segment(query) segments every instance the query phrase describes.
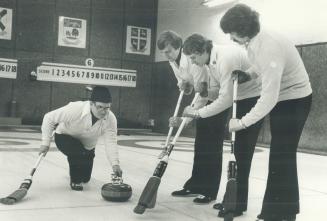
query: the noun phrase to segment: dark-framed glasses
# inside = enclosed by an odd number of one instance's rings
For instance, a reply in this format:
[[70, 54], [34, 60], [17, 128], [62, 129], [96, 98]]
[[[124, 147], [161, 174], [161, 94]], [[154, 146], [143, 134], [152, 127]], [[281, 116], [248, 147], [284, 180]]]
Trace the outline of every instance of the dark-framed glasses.
[[102, 110], [106, 111], [110, 110], [111, 106], [112, 105], [106, 106], [100, 104], [94, 103], [94, 107], [95, 106], [97, 110]]

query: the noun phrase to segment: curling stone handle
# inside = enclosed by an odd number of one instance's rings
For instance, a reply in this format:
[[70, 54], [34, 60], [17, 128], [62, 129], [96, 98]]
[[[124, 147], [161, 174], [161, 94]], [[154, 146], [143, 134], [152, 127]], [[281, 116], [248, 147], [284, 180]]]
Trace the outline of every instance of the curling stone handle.
[[120, 185], [124, 182], [123, 181], [122, 177], [117, 176], [116, 174], [112, 173], [111, 176], [112, 184], [115, 185]]

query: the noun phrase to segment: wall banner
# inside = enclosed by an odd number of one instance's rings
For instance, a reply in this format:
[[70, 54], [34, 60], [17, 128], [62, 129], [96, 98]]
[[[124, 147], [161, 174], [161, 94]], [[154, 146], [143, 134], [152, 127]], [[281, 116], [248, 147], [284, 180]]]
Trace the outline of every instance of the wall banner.
[[17, 75], [17, 60], [13, 59], [10, 59], [0, 58], [0, 77], [3, 78], [7, 78], [16, 79]]
[[140, 27], [132, 26], [127, 26], [126, 50], [126, 53], [138, 54], [145, 55], [150, 55], [151, 51], [151, 29], [149, 28]]
[[44, 81], [48, 81], [69, 83], [73, 83], [93, 85], [118, 86], [125, 87], [136, 87], [136, 70], [119, 69], [98, 67], [93, 67], [74, 65], [69, 65], [65, 64], [42, 62], [41, 66], [37, 67], [37, 80]]
[[12, 34], [12, 9], [6, 8], [4, 8], [0, 7], [0, 39], [11, 40]]
[[61, 46], [72, 47], [81, 48], [85, 48], [86, 46], [86, 27], [87, 21], [83, 19], [65, 17], [61, 16], [59, 16], [58, 45]]

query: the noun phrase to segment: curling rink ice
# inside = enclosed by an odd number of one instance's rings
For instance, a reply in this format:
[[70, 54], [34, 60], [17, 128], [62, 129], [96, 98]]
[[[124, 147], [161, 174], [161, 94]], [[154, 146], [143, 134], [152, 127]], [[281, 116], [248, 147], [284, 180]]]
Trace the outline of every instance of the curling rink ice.
[[[123, 221], [193, 221], [198, 220], [203, 221], [224, 220], [217, 216], [217, 210], [212, 209], [214, 202], [206, 205], [197, 205], [192, 202], [193, 198], [172, 197], [170, 193], [176, 189], [180, 189], [191, 173], [193, 157], [193, 138], [181, 137], [171, 155], [167, 170], [161, 181], [155, 208], [146, 210], [143, 215], [134, 214], [133, 210], [146, 183], [151, 176], [158, 162], [157, 156], [160, 152], [161, 145], [165, 142], [166, 135], [152, 133], [146, 130], [123, 131], [123, 129], [118, 137], [119, 142], [120, 158], [124, 181], [132, 186], [133, 194], [129, 201], [120, 203], [109, 202], [102, 199], [100, 191], [103, 184], [110, 182], [111, 169], [104, 153], [102, 141], [100, 141], [96, 149], [96, 154], [91, 181], [84, 188], [82, 192], [72, 191], [69, 185], [68, 164], [64, 155], [57, 150], [53, 142], [50, 151], [41, 163], [34, 176], [32, 186], [23, 200], [13, 205], [6, 205], [0, 204], [0, 221]], [[23, 179], [27, 177], [38, 156], [37, 152], [40, 144], [40, 133], [37, 127], [0, 127], [0, 197], [6, 197], [18, 188]], [[301, 212], [297, 217], [297, 221], [327, 221], [327, 156], [316, 155], [298, 152], [298, 167], [300, 191]], [[267, 173], [269, 148], [258, 147], [254, 155], [251, 172], [248, 210], [243, 216], [233, 219], [239, 221], [254, 221], [261, 208], [262, 199], [265, 188]], [[226, 166], [230, 156], [228, 142], [224, 148], [223, 174], [217, 200], [221, 201], [225, 190], [226, 180]]]

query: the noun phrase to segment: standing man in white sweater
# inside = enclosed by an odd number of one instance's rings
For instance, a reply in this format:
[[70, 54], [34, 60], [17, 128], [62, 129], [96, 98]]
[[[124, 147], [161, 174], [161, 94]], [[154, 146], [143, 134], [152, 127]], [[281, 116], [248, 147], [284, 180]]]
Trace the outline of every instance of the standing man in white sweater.
[[[182, 189], [178, 190], [172, 192], [172, 196], [184, 197], [198, 195], [193, 201], [194, 203], [201, 204], [205, 204], [210, 202], [215, 199], [218, 187], [216, 179], [207, 178], [203, 179], [205, 175], [202, 168], [205, 168], [209, 171], [216, 171], [220, 169], [216, 167], [216, 163], [209, 163], [205, 165], [201, 162], [199, 157], [202, 153], [206, 154], [206, 149], [218, 145], [218, 141], [216, 138], [218, 119], [215, 115], [208, 120], [212, 123], [210, 124], [200, 120], [196, 122], [196, 132], [194, 148], [195, 148], [192, 176], [187, 180]], [[196, 85], [204, 85], [208, 83], [208, 75], [205, 69], [192, 63], [182, 52], [182, 38], [176, 33], [172, 31], [164, 31], [159, 35], [157, 43], [158, 48], [163, 55], [167, 58], [172, 68], [178, 82], [177, 85], [181, 91], [183, 89], [185, 94], [190, 94], [194, 88], [196, 92], [201, 88]], [[199, 98], [194, 107], [199, 108], [203, 106], [208, 102], [207, 98], [203, 99]], [[172, 126], [178, 126], [179, 122], [172, 118], [169, 123]], [[212, 162], [216, 162], [217, 154], [211, 154]], [[211, 101], [215, 99], [215, 96]], [[204, 133], [206, 137], [203, 136]]]
[[240, 131], [249, 127], [262, 119], [268, 114], [270, 115], [271, 141], [270, 150], [268, 179], [261, 212], [258, 217], [267, 221], [292, 221], [296, 220], [296, 214], [299, 213], [299, 193], [296, 154], [302, 131], [310, 110], [312, 99], [312, 90], [308, 75], [301, 58], [294, 45], [289, 40], [278, 34], [273, 32], [269, 32], [260, 29], [259, 14], [246, 5], [242, 4], [237, 4], [226, 12], [219, 23], [224, 32], [230, 34], [231, 39], [240, 44], [245, 46], [247, 50], [252, 69], [261, 76], [262, 82], [262, 88], [260, 97], [253, 108], [243, 116], [236, 119], [232, 119], [229, 124], [230, 131]]
[[168, 61], [172, 69], [177, 81], [177, 85], [180, 90], [184, 90], [184, 94], [188, 95], [192, 92], [195, 82], [203, 82], [207, 80], [207, 75], [202, 68], [192, 64], [190, 60], [182, 53], [182, 46], [183, 42], [181, 37], [174, 31], [169, 30], [161, 33], [158, 38], [157, 43], [158, 48], [160, 51]]
[[[200, 66], [205, 66], [208, 70], [210, 83], [208, 96], [213, 93], [219, 94], [214, 101], [206, 106], [196, 110], [190, 107], [186, 107], [183, 114], [185, 116], [202, 119], [210, 119], [211, 116], [217, 115], [220, 119], [219, 126], [220, 130], [215, 136], [220, 140], [219, 145], [214, 147], [208, 154], [209, 156], [216, 148], [219, 153], [219, 157], [216, 162], [219, 172], [215, 174], [208, 171], [201, 171], [212, 178], [209, 179], [216, 179], [218, 188], [220, 183], [222, 159], [222, 150], [228, 110], [232, 105], [233, 89], [233, 75], [238, 75], [240, 81], [244, 75], [244, 71], [249, 69], [250, 65], [245, 51], [235, 46], [219, 45], [212, 44], [211, 41], [198, 34], [194, 34], [185, 40], [183, 48], [184, 53], [196, 64]], [[237, 179], [238, 184], [237, 199], [237, 206], [233, 216], [240, 216], [247, 210], [248, 192], [248, 181], [252, 159], [259, 132], [263, 121], [259, 121], [242, 133], [236, 134], [235, 147], [235, 155], [238, 168]], [[261, 89], [261, 83], [259, 77], [239, 85], [237, 98], [238, 100], [237, 116], [241, 116], [252, 108], [259, 97]], [[222, 209], [218, 215], [224, 217], [224, 211], [220, 204], [216, 204]], [[203, 156], [203, 161], [207, 161], [211, 158]], [[213, 124], [209, 120], [208, 124]]]
[[97, 86], [93, 88], [90, 101], [83, 101], [71, 102], [65, 106], [47, 113], [44, 117], [42, 125], [42, 143], [40, 149], [40, 153], [46, 153], [49, 149], [51, 139], [54, 131], [54, 136], [55, 142], [58, 148], [67, 158], [69, 164], [70, 180], [71, 190], [82, 191], [83, 187], [82, 183], [86, 183], [90, 180], [93, 166], [93, 162], [95, 155], [95, 147], [100, 136], [104, 136], [105, 148], [108, 159], [112, 166], [113, 172], [118, 176], [122, 176], [122, 171], [119, 165], [119, 159], [117, 143], [117, 121], [115, 116], [110, 110], [112, 99], [109, 90], [105, 87]]

